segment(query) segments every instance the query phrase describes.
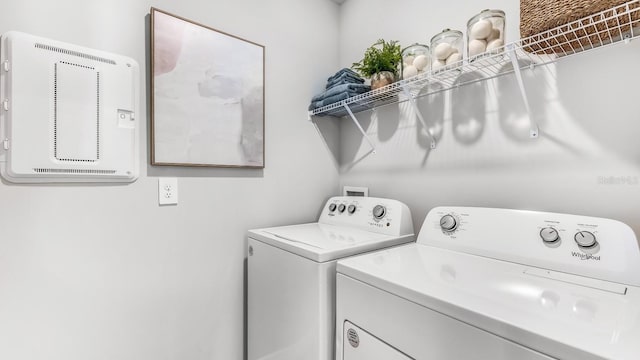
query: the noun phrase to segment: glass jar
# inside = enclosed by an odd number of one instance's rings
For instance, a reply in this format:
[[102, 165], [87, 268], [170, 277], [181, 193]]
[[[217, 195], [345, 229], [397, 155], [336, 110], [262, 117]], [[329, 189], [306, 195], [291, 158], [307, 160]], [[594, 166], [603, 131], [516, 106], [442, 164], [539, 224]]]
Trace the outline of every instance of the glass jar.
[[403, 79], [407, 79], [424, 73], [429, 71], [431, 63], [429, 47], [421, 44], [415, 43], [402, 50], [401, 74]]
[[504, 52], [505, 38], [505, 13], [500, 10], [490, 10], [486, 9], [476, 15], [467, 22], [467, 56], [470, 62], [479, 57], [491, 54], [498, 54]]
[[431, 47], [432, 70], [433, 72], [447, 68], [457, 67], [461, 65], [463, 46], [463, 36], [462, 32], [456, 30], [445, 29], [441, 33], [436, 35], [432, 38], [430, 43]]

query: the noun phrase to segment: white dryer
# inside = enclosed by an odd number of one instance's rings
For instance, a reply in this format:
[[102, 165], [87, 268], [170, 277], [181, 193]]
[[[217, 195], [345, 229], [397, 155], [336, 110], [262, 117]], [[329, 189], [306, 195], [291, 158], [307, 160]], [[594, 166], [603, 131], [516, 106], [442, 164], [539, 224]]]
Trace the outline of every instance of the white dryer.
[[443, 207], [434, 209], [427, 215], [416, 243], [338, 261], [337, 280], [336, 360], [340, 360], [515, 359], [559, 359], [576, 360], [599, 359], [640, 359], [640, 253], [635, 235], [627, 225], [613, 220], [571, 215], [499, 209]]
[[413, 225], [408, 207], [402, 203], [394, 200], [366, 197], [332, 197], [323, 208], [319, 220], [315, 223], [250, 230], [248, 236], [248, 360], [333, 360], [335, 351], [335, 272], [337, 259], [415, 241]]

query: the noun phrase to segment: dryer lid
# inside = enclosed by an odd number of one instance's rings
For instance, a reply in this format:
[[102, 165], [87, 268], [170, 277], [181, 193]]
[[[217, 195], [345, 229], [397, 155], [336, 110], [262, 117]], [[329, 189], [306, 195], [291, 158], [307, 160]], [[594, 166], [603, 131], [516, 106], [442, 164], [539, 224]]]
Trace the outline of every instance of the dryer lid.
[[250, 230], [249, 237], [318, 262], [324, 262], [333, 260], [413, 241], [415, 238], [413, 234], [402, 236], [392, 236], [360, 230], [355, 228], [317, 223], [311, 223], [297, 225]]
[[340, 273], [502, 337], [557, 358], [599, 358], [636, 359], [640, 353], [640, 295], [640, 288], [563, 273], [472, 255], [420, 244], [410, 245], [338, 261], [337, 271]]

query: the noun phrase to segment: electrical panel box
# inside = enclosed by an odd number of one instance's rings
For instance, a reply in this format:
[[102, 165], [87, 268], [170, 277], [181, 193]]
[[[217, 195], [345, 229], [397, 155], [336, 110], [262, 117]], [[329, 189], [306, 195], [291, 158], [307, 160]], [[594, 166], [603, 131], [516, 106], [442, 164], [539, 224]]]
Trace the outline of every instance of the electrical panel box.
[[7, 32], [0, 39], [0, 173], [7, 181], [19, 183], [52, 182], [134, 182], [139, 173], [139, 67], [137, 62], [131, 58], [47, 39], [18, 32]]

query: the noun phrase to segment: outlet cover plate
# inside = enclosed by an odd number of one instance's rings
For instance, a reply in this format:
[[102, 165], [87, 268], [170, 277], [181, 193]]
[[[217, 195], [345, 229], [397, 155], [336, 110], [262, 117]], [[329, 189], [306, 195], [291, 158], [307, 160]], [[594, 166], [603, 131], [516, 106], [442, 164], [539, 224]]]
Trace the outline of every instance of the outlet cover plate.
[[178, 202], [178, 183], [177, 178], [158, 178], [158, 201], [159, 205], [176, 205]]

